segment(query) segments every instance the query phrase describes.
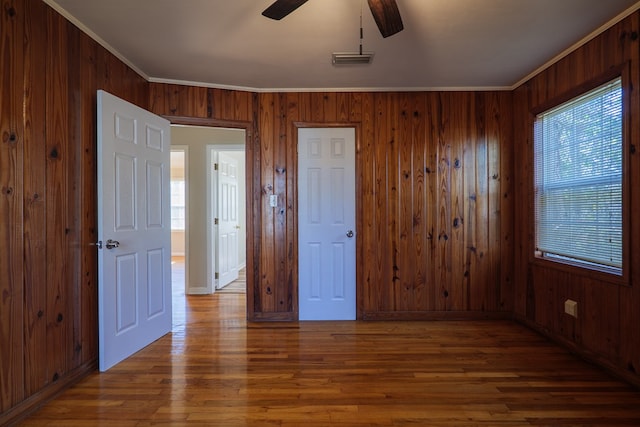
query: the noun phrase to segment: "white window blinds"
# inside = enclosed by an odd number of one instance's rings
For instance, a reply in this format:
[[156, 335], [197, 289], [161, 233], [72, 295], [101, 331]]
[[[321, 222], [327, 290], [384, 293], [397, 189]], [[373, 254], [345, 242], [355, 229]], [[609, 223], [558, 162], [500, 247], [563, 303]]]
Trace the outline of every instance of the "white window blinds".
[[622, 107], [621, 79], [618, 78], [583, 95], [537, 116], [535, 127], [535, 227], [537, 251], [538, 255], [609, 269], [620, 274], [622, 267], [622, 171], [623, 164]]

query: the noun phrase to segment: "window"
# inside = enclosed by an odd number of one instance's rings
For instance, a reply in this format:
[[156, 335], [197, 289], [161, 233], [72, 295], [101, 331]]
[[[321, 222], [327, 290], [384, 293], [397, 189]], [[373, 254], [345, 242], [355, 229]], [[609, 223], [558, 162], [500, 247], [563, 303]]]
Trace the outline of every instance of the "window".
[[185, 180], [171, 180], [170, 184], [171, 194], [170, 198], [171, 200], [171, 230], [185, 230]]
[[622, 275], [622, 207], [623, 129], [621, 77], [536, 116], [534, 139], [535, 213], [536, 256], [606, 271]]

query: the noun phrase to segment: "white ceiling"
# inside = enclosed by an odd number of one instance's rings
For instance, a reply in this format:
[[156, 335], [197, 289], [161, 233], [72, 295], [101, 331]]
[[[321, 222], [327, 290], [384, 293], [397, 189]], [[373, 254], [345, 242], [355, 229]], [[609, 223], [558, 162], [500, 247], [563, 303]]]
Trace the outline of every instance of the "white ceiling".
[[[521, 83], [534, 73], [640, 7], [638, 0], [396, 0], [404, 22], [405, 30], [386, 39], [381, 38], [365, 0], [310, 0], [282, 21], [273, 21], [260, 14], [274, 0], [44, 0], [150, 81], [167, 82], [256, 91], [341, 90], [416, 90], [509, 89]], [[376, 53], [372, 65], [335, 67], [331, 63], [331, 52], [357, 52], [359, 48], [359, 23], [363, 9], [364, 50]]]

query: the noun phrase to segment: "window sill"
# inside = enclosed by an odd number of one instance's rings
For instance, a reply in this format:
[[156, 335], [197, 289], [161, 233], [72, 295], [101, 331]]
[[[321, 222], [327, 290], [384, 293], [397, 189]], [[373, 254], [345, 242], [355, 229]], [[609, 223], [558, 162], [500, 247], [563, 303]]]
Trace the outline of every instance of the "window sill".
[[545, 258], [541, 256], [534, 255], [532, 263], [535, 265], [549, 269], [559, 270], [573, 275], [580, 276], [592, 280], [596, 280], [614, 285], [625, 286], [630, 286], [628, 278], [624, 271], [624, 269], [622, 274], [613, 273], [605, 269], [591, 268], [579, 263], [573, 263], [570, 261], [566, 261], [559, 259], [555, 259]]

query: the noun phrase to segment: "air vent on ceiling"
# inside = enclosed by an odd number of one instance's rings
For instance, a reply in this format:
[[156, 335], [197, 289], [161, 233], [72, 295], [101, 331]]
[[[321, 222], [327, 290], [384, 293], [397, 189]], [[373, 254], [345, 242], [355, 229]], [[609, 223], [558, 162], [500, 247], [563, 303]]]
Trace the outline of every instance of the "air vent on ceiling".
[[373, 59], [373, 53], [332, 53], [332, 61], [333, 65], [366, 65], [371, 63]]

